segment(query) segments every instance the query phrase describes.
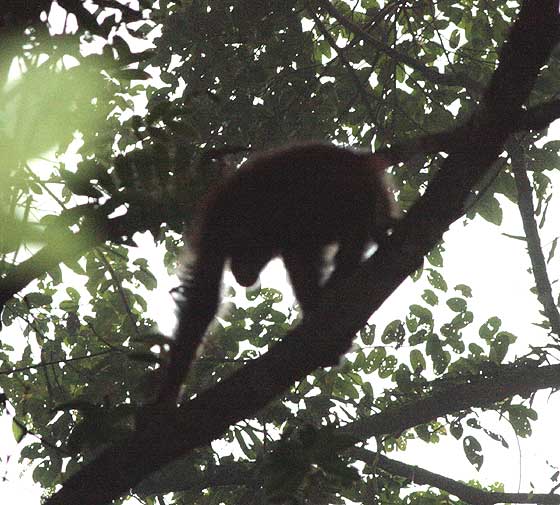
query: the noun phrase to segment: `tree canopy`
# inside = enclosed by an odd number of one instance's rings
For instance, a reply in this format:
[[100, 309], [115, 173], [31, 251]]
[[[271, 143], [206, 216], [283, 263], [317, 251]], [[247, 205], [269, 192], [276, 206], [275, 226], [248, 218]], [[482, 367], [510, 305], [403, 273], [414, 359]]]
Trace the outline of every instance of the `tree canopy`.
[[[4, 415], [11, 416], [22, 459], [44, 490], [47, 505], [110, 503], [133, 495], [149, 503], [238, 504], [443, 503], [529, 503], [560, 503], [556, 487], [505, 492], [502, 485], [485, 488], [408, 464], [406, 450], [417, 440], [434, 445], [453, 438], [455, 454], [484, 473], [484, 456], [494, 443], [508, 445], [503, 432], [513, 429], [518, 437], [529, 437], [543, 403], [534, 400], [541, 389], [553, 394], [560, 385], [558, 292], [551, 273], [558, 237], [541, 243], [541, 232], [554, 226], [554, 188], [560, 143], [547, 133], [549, 125], [560, 116], [558, 97], [560, 18], [557, 0], [430, 2], [389, 0], [215, 1], [36, 1], [4, 3], [0, 21], [3, 50], [0, 62], [0, 117], [3, 184], [0, 188], [0, 384]], [[178, 407], [151, 408], [168, 339], [156, 326], [157, 305], [172, 303], [162, 288], [161, 267], [175, 273], [200, 198], [224, 176], [224, 164], [234, 166], [258, 150], [309, 138], [373, 150], [391, 161], [396, 197], [405, 214], [391, 234], [351, 277], [325, 290], [317, 310], [300, 318], [279, 284], [244, 291], [234, 284], [224, 291], [225, 316], [217, 319], [187, 380], [185, 401]], [[516, 205], [525, 234], [508, 237], [512, 244], [524, 243], [533, 282], [514, 288], [537, 298], [540, 312], [521, 314], [535, 334], [517, 334], [500, 312], [481, 321], [471, 281], [450, 282], [444, 233], [456, 221], [492, 223], [496, 236], [506, 233], [501, 222]], [[418, 299], [399, 307], [399, 316], [380, 328], [374, 313], [408, 279], [413, 279]], [[489, 427], [482, 412], [498, 412], [501, 423]], [[542, 462], [554, 483], [559, 472]], [[489, 246], [475, 241], [472, 250]]]

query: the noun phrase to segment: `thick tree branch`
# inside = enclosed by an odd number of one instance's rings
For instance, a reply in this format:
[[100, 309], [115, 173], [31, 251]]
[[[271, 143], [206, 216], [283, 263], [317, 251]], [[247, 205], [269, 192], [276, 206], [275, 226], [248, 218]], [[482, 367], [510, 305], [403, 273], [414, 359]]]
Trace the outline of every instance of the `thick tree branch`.
[[[370, 458], [363, 450], [354, 447], [354, 441], [363, 441], [372, 437], [398, 433], [421, 424], [474, 407], [486, 408], [498, 402], [516, 395], [525, 397], [544, 389], [560, 387], [560, 365], [538, 367], [537, 361], [528, 361], [522, 366], [501, 365], [494, 368], [488, 376], [455, 377], [443, 378], [425, 385], [426, 389], [432, 391], [423, 398], [405, 405], [396, 404], [385, 411], [350, 423], [337, 431], [349, 435], [346, 450], [351, 456], [367, 462]], [[187, 476], [183, 474], [177, 479], [162, 478], [158, 475], [144, 482], [135, 491], [145, 494], [165, 493], [175, 490], [193, 489], [230, 484], [244, 485], [255, 482], [255, 477], [245, 464], [242, 468], [230, 467], [223, 474], [218, 470], [205, 476]], [[428, 484], [450, 492], [471, 503], [499, 503], [503, 501], [509, 501], [513, 503], [539, 503], [537, 502], [524, 502], [526, 495], [513, 494], [511, 500], [504, 500], [501, 493], [487, 493], [446, 478], [402, 463], [395, 462], [396, 467], [386, 467], [380, 459], [380, 465], [390, 472], [407, 477], [419, 484]], [[481, 502], [475, 492], [483, 492], [486, 501]], [[560, 497], [556, 496], [553, 501], [546, 503], [560, 503]], [[416, 471], [417, 478], [411, 478], [412, 469]], [[448, 385], [453, 380], [462, 382]], [[342, 451], [341, 441], [336, 441]], [[165, 487], [161, 488], [161, 481], [165, 482]]]
[[560, 365], [538, 367], [536, 362], [530, 360], [523, 366], [502, 365], [495, 368], [492, 373], [484, 377], [449, 378], [463, 382], [450, 385], [438, 386], [439, 381], [429, 384], [431, 392], [424, 397], [404, 405], [396, 405], [368, 418], [361, 418], [340, 430], [360, 440], [365, 440], [371, 437], [388, 434], [397, 434], [412, 427], [429, 422], [445, 415], [459, 412], [471, 408], [487, 408], [499, 401], [517, 395], [526, 397], [542, 389], [557, 388], [560, 384]]
[[161, 471], [154, 474], [143, 480], [141, 484], [133, 489], [134, 494], [144, 497], [166, 494], [171, 492], [192, 491], [201, 491], [208, 488], [218, 488], [224, 486], [243, 486], [249, 488], [259, 487], [262, 483], [259, 479], [258, 466], [255, 462], [239, 461], [222, 462], [219, 466], [211, 467], [201, 470], [195, 458], [187, 460], [183, 459], [176, 465], [170, 465]]
[[[469, 138], [471, 125], [467, 123], [454, 129], [425, 135], [412, 139], [403, 141], [377, 151], [378, 154], [388, 159], [394, 164], [404, 162], [419, 154], [434, 154], [440, 152], [450, 152], [465, 144], [465, 139]], [[521, 112], [517, 124], [513, 126], [513, 131], [518, 132], [531, 130], [536, 131], [547, 128], [552, 122], [560, 118], [560, 99], [535, 106]]]
[[550, 323], [551, 329], [556, 338], [560, 338], [560, 316], [552, 292], [552, 287], [548, 275], [546, 263], [543, 253], [537, 225], [535, 218], [535, 211], [533, 203], [533, 191], [527, 173], [527, 166], [526, 159], [523, 149], [523, 145], [520, 140], [514, 139], [508, 143], [507, 148], [510, 155], [517, 189], [518, 205], [527, 242], [527, 246], [537, 290], [538, 299], [544, 309], [544, 313]]

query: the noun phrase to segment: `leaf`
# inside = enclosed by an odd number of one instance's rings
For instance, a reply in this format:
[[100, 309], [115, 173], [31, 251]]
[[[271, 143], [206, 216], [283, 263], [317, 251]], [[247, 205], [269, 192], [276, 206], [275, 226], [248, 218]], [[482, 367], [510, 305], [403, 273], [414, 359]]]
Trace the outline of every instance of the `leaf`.
[[464, 328], [473, 322], [474, 317], [472, 311], [466, 311], [458, 314], [453, 318], [451, 322], [452, 326], [456, 329], [460, 329]]
[[254, 452], [246, 443], [244, 439], [243, 432], [243, 431], [239, 429], [235, 429], [234, 432], [235, 438], [242, 452], [249, 458], [254, 458]]
[[462, 437], [463, 432], [463, 428], [460, 422], [458, 421], [453, 421], [450, 426], [450, 432], [453, 437], [458, 440]]
[[430, 305], [434, 306], [438, 304], [439, 301], [437, 296], [434, 291], [430, 289], [426, 289], [421, 296], [424, 301]]
[[65, 300], [61, 302], [60, 301], [59, 308], [62, 310], [69, 313], [76, 313], [78, 309], [78, 303], [72, 300]]
[[509, 449], [509, 445], [507, 442], [504, 437], [492, 431], [483, 428], [483, 431], [491, 438], [496, 441], [500, 442], [503, 447], [507, 449], [508, 447]]
[[485, 340], [490, 340], [497, 332], [501, 325], [501, 319], [495, 316], [488, 319], [484, 324], [480, 326], [479, 331], [479, 336]]
[[13, 418], [12, 425], [12, 432], [16, 443], [19, 443], [25, 436], [28, 432], [27, 427], [21, 422], [16, 418]]
[[516, 339], [516, 337], [509, 333], [505, 332], [501, 332], [496, 335], [495, 339], [491, 342], [490, 348], [489, 359], [495, 363], [501, 363], [505, 359], [510, 343], [513, 343]]
[[456, 30], [453, 30], [449, 38], [449, 44], [451, 49], [455, 49], [459, 46], [460, 38], [460, 34], [459, 30], [455, 29]]
[[530, 436], [532, 434], [532, 430], [530, 420], [536, 421], [538, 417], [537, 414], [534, 410], [524, 406], [525, 405], [511, 405], [504, 408], [508, 414], [509, 420], [517, 435], [523, 438]]
[[401, 342], [405, 335], [404, 327], [402, 321], [398, 320], [394, 320], [387, 325], [383, 332], [381, 339], [384, 344], [387, 344], [395, 342]]
[[433, 324], [433, 316], [431, 311], [427, 308], [417, 304], [412, 304], [409, 308], [411, 313], [418, 318], [420, 322], [425, 323], [431, 325]]
[[443, 265], [443, 258], [441, 254], [441, 250], [442, 246], [438, 245], [433, 249], [429, 252], [426, 258], [430, 264], [436, 267], [442, 267]]
[[476, 438], [472, 436], [466, 436], [463, 441], [463, 446], [465, 454], [469, 462], [478, 470], [482, 467], [483, 461], [482, 448], [480, 444]]
[[492, 195], [485, 195], [477, 202], [476, 209], [479, 215], [489, 222], [495, 225], [499, 226], [502, 222], [503, 216], [503, 212], [499, 203], [497, 199]]
[[448, 287], [443, 277], [440, 273], [433, 269], [426, 269], [429, 273], [428, 280], [433, 287], [442, 291], [447, 291]]
[[455, 297], [447, 300], [447, 304], [449, 308], [455, 312], [462, 312], [466, 310], [467, 304], [465, 300], [461, 298]]
[[124, 69], [114, 74], [115, 77], [126, 80], [144, 80], [151, 79], [151, 74], [141, 69], [136, 69], [130, 68], [132, 69]]
[[554, 256], [558, 241], [558, 238], [555, 238], [552, 243], [547, 260], [547, 263], [549, 263]]
[[147, 270], [142, 269], [134, 273], [136, 278], [140, 282], [149, 290], [154, 290], [157, 286], [157, 279], [152, 273]]
[[28, 293], [24, 298], [31, 308], [43, 306], [52, 303], [52, 297], [42, 293], [35, 292], [31, 293]]
[[365, 346], [369, 346], [373, 344], [375, 337], [375, 332], [376, 326], [372, 324], [363, 328], [360, 332], [360, 337]]
[[460, 292], [464, 298], [471, 298], [472, 296], [472, 289], [468, 286], [464, 284], [459, 284], [454, 287], [455, 290]]
[[368, 364], [368, 372], [370, 373], [376, 370], [380, 365], [386, 356], [386, 349], [383, 347], [377, 347], [369, 353], [367, 358]]
[[426, 361], [424, 356], [418, 349], [413, 349], [410, 353], [410, 361], [412, 370], [416, 373], [418, 373], [426, 369]]
[[397, 364], [397, 359], [393, 356], [386, 356], [383, 360], [379, 367], [378, 372], [380, 378], [386, 378], [390, 377], [393, 373]]

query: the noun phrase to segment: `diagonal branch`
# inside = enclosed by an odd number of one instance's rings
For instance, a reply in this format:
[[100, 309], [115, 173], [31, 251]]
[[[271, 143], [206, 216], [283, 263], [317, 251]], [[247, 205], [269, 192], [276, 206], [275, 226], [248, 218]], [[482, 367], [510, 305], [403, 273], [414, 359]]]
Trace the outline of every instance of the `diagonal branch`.
[[526, 397], [542, 389], [560, 387], [560, 365], [538, 367], [537, 362], [528, 360], [523, 366], [502, 365], [496, 367], [493, 373], [483, 378], [465, 377], [463, 382], [442, 387], [436, 381], [427, 385], [432, 387], [432, 392], [424, 397], [404, 405], [396, 405], [369, 417], [359, 419], [339, 430], [361, 440], [376, 436], [399, 433], [415, 426], [429, 422], [440, 417], [473, 408], [487, 408], [498, 402], [516, 395]]
[[513, 173], [514, 173], [518, 197], [518, 205], [527, 242], [527, 246], [537, 290], [538, 299], [544, 309], [544, 313], [550, 324], [552, 332], [555, 334], [556, 338], [560, 338], [560, 316], [552, 292], [552, 287], [548, 275], [546, 263], [543, 253], [537, 225], [535, 219], [535, 211], [533, 203], [533, 193], [527, 173], [526, 159], [522, 145], [519, 141], [513, 140], [508, 143], [507, 147], [511, 157]]
[[[465, 124], [453, 129], [421, 136], [399, 142], [391, 146], [378, 150], [377, 154], [386, 158], [393, 164], [404, 162], [419, 154], [434, 154], [440, 152], [451, 152], [466, 143], [470, 133], [470, 124]], [[531, 130], [538, 131], [546, 128], [554, 121], [560, 118], [560, 100], [552, 100], [552, 101], [537, 105], [521, 111], [517, 124], [513, 126], [513, 131], [518, 132]]]
[[[509, 493], [488, 491], [471, 486], [464, 483], [427, 470], [421, 467], [401, 462], [362, 447], [350, 447], [344, 454], [386, 472], [409, 480], [411, 484], [425, 485], [445, 491], [472, 505], [492, 505], [500, 503], [514, 503], [552, 505], [560, 505], [560, 495], [547, 493]], [[242, 461], [229, 462], [203, 471], [197, 470], [193, 462], [192, 467], [185, 464], [184, 459], [182, 463], [186, 469], [180, 472], [172, 468], [169, 473], [159, 474], [144, 480], [141, 485], [134, 489], [135, 494], [146, 496], [182, 491], [199, 492], [208, 488], [219, 488], [225, 486], [241, 486], [251, 489], [255, 492], [262, 487], [262, 476], [259, 476], [257, 463]]]
[[[445, 377], [425, 385], [433, 390], [423, 398], [405, 405], [396, 405], [383, 412], [350, 423], [332, 433], [330, 427], [319, 430], [320, 437], [327, 433], [336, 438], [339, 449], [371, 465], [377, 454], [354, 446], [355, 442], [402, 431], [427, 422], [474, 407], [485, 408], [516, 395], [527, 397], [542, 389], [560, 388], [560, 365], [538, 367], [537, 361], [528, 361], [522, 366], [498, 365], [484, 378], [471, 376], [463, 378], [463, 383], [441, 386]], [[419, 468], [395, 461], [380, 455], [378, 465], [391, 473], [408, 478], [418, 484], [427, 484], [447, 491], [470, 503], [476, 504], [511, 503], [560, 503], [560, 496], [548, 495], [551, 501], [527, 501], [527, 494], [489, 493]], [[235, 484], [240, 485], [255, 484], [255, 472], [244, 464], [240, 467], [228, 465], [223, 473], [218, 468], [215, 473], [189, 476], [182, 474], [180, 481], [170, 482], [159, 475], [146, 479], [135, 491], [143, 494], [168, 493], [173, 491]], [[455, 382], [460, 378], [454, 377]], [[347, 435], [342, 439], [341, 434]]]
[[389, 458], [383, 455], [378, 455], [365, 449], [356, 448], [351, 451], [354, 456], [367, 463], [377, 461], [377, 466], [388, 472], [408, 479], [418, 485], [428, 485], [446, 491], [463, 501], [475, 505], [491, 505], [501, 503], [518, 503], [527, 504], [558, 505], [560, 501], [560, 495], [550, 494], [493, 492], [487, 491], [470, 486], [458, 481], [416, 466], [406, 464]]

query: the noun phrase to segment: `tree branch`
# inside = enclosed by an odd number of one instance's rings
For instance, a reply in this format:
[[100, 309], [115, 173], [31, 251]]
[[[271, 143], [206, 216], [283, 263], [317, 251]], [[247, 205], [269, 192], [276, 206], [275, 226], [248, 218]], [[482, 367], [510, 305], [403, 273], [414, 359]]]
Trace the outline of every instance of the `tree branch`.
[[432, 391], [424, 397], [404, 405], [395, 404], [382, 412], [369, 417], [360, 419], [343, 427], [341, 431], [361, 440], [376, 436], [400, 433], [412, 427], [429, 422], [445, 415], [459, 412], [471, 408], [487, 408], [498, 402], [516, 395], [527, 397], [539, 390], [549, 388], [557, 388], [560, 384], [560, 365], [538, 367], [536, 361], [528, 361], [524, 366], [501, 365], [496, 367], [492, 372], [484, 377], [451, 377], [450, 380], [462, 380], [462, 383], [440, 386], [446, 379], [437, 380], [427, 385]]
[[421, 485], [428, 485], [446, 491], [464, 501], [473, 505], [491, 505], [499, 503], [513, 503], [555, 505], [560, 504], [560, 496], [552, 494], [518, 493], [491, 492], [476, 488], [416, 466], [409, 465], [389, 458], [383, 455], [377, 455], [365, 449], [356, 448], [351, 451], [354, 456], [363, 461], [370, 462], [377, 461], [378, 466], [389, 473], [409, 479], [413, 483]]
[[556, 338], [560, 338], [560, 316], [552, 292], [552, 287], [548, 275], [546, 262], [542, 251], [542, 247], [535, 218], [535, 211], [533, 203], [533, 193], [527, 173], [526, 159], [521, 141], [514, 138], [507, 146], [512, 162], [512, 167], [516, 183], [518, 198], [518, 205], [527, 242], [527, 246], [537, 290], [538, 299], [544, 309], [544, 313], [550, 324], [552, 332], [555, 334]]
[[[496, 367], [484, 377], [474, 376], [441, 378], [425, 385], [426, 390], [432, 390], [422, 398], [404, 405], [396, 404], [381, 413], [349, 423], [335, 431], [349, 436], [345, 447], [339, 436], [337, 443], [341, 451], [346, 450], [351, 456], [370, 463], [373, 453], [354, 447], [355, 442], [385, 435], [399, 433], [415, 426], [474, 407], [486, 408], [498, 402], [516, 395], [526, 397], [542, 389], [560, 388], [560, 365], [538, 367], [536, 361], [527, 361], [523, 366], [501, 365]], [[386, 466], [383, 461], [393, 462], [387, 458], [380, 456], [379, 464], [389, 472], [409, 478], [417, 484], [428, 484], [445, 490], [472, 504], [509, 502], [514, 503], [560, 503], [560, 496], [555, 496], [552, 501], [542, 502], [525, 501], [527, 494], [518, 494], [490, 493], [474, 489], [458, 482], [418, 468], [395, 461], [393, 465]], [[234, 471], [230, 469], [221, 478], [219, 473], [204, 478], [204, 486], [199, 485], [199, 477], [186, 477], [183, 472], [176, 488], [168, 485], [163, 489], [158, 485], [162, 481], [169, 482], [166, 478], [162, 479], [155, 475], [150, 484], [144, 482], [137, 491], [144, 494], [162, 493], [182, 489], [200, 489], [204, 487], [224, 485], [224, 483], [242, 485], [254, 481], [246, 465]], [[448, 385], [451, 380], [463, 382]], [[233, 476], [234, 482], [227, 479]]]
[[[403, 141], [377, 151], [377, 154], [386, 158], [393, 164], [405, 162], [414, 156], [421, 154], [434, 154], [440, 152], [451, 152], [464, 144], [471, 134], [469, 124], [465, 124], [453, 129], [426, 135]], [[560, 118], [560, 100], [555, 100], [529, 108], [520, 112], [518, 123], [514, 125], [513, 132], [519, 132], [531, 130], [536, 131], [546, 128], [554, 121]]]

